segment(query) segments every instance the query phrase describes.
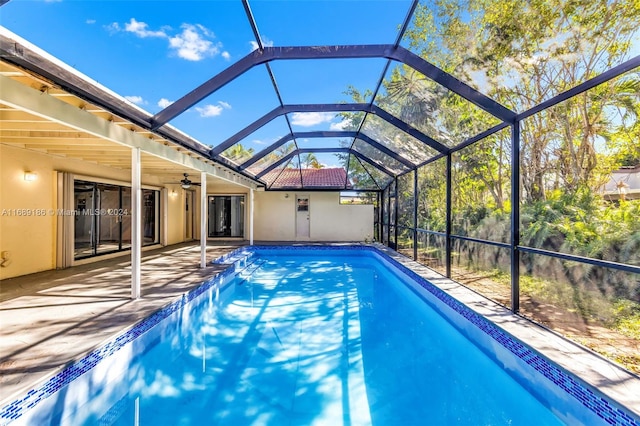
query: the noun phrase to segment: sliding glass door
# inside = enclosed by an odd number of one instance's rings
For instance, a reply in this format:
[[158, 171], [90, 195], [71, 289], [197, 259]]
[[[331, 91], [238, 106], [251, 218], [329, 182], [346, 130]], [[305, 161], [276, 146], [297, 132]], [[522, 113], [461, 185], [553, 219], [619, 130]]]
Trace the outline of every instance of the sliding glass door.
[[[131, 249], [131, 187], [80, 180], [75, 180], [74, 185], [74, 219], [75, 223], [74, 236], [74, 258], [79, 259]], [[142, 193], [143, 206], [142, 213], [143, 235], [143, 245], [157, 244], [159, 240], [159, 191], [144, 189]]]
[[244, 196], [208, 196], [208, 237], [244, 237]]

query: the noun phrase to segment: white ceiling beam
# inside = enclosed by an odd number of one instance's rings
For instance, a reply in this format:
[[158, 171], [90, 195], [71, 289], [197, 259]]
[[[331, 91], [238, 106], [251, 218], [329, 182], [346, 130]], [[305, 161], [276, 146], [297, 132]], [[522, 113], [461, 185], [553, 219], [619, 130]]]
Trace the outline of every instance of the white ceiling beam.
[[21, 84], [12, 79], [0, 75], [0, 85], [3, 89], [0, 93], [0, 101], [15, 108], [29, 113], [88, 133], [100, 138], [132, 148], [139, 148], [143, 152], [165, 159], [173, 163], [206, 173], [228, 182], [248, 188], [257, 189], [257, 184], [250, 180], [226, 169], [219, 168], [200, 159], [180, 152], [166, 145], [155, 142], [149, 138], [98, 117], [51, 96]]

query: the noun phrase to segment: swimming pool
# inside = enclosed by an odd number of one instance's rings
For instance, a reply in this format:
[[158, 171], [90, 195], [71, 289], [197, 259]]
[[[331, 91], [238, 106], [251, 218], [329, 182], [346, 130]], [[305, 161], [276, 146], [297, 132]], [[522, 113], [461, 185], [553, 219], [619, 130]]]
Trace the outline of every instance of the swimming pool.
[[359, 247], [319, 247], [244, 248], [220, 260], [237, 265], [183, 297], [20, 399], [2, 409], [2, 419], [15, 418], [20, 424], [373, 424], [378, 425], [441, 424], [596, 424], [606, 419], [615, 424], [638, 424], [637, 420], [478, 315], [376, 249]]

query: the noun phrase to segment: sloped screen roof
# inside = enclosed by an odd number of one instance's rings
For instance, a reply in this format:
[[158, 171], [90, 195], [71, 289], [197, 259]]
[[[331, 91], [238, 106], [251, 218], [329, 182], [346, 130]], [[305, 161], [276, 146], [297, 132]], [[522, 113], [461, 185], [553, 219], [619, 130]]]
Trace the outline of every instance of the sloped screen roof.
[[[601, 48], [602, 36], [638, 47], [637, 10], [631, 4], [617, 8], [615, 25], [599, 15], [594, 2], [569, 10], [558, 0], [535, 8], [526, 2], [483, 1], [479, 2], [437, 2], [410, 0], [279, 2], [243, 1], [157, 2], [8, 2], [2, 7], [3, 25], [142, 107], [154, 115], [142, 124], [159, 133], [167, 123], [210, 147], [208, 157], [264, 184], [267, 189], [298, 188], [383, 190], [394, 178], [505, 128], [555, 96], [580, 89], [579, 84], [617, 66], [629, 66], [630, 54], [594, 54], [595, 63], [581, 64], [580, 52]], [[570, 72], [583, 76], [569, 79], [579, 86], [568, 87], [555, 84], [554, 75]], [[522, 93], [524, 80], [539, 79], [535, 93]]]

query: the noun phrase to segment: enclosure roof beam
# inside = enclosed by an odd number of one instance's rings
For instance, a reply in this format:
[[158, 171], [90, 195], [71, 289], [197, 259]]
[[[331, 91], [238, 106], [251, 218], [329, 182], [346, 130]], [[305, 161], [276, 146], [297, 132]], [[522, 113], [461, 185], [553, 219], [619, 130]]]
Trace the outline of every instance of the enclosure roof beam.
[[298, 112], [350, 112], [363, 111], [369, 104], [359, 103], [337, 103], [335, 104], [291, 104], [279, 106], [266, 114], [223, 142], [212, 148], [210, 152], [212, 156], [220, 155], [224, 151], [278, 117], [289, 113]]
[[271, 145], [267, 147], [239, 166], [239, 170], [244, 170], [287, 142], [296, 138], [318, 138], [337, 137], [358, 138], [369, 144], [410, 169], [415, 168], [415, 165], [383, 145], [364, 134], [359, 134], [354, 131], [314, 131], [310, 132], [296, 132], [292, 134], [286, 135]]
[[340, 131], [314, 131], [312, 132], [296, 132], [292, 134], [286, 135], [271, 145], [267, 147], [239, 166], [242, 171], [287, 142], [296, 138], [313, 138], [336, 137], [355, 137], [356, 132]]
[[290, 104], [277, 107], [243, 129], [223, 142], [211, 149], [210, 154], [212, 157], [216, 157], [229, 148], [278, 117], [287, 114], [295, 112], [366, 112], [377, 116], [391, 124], [411, 136], [419, 140], [442, 153], [446, 153], [449, 148], [389, 113], [380, 107], [376, 105], [365, 103], [337, 103], [335, 104]]
[[294, 156], [299, 154], [299, 150], [295, 150], [289, 153], [266, 168], [256, 175], [256, 179], [261, 179], [263, 176], [279, 166], [280, 165], [290, 160]]
[[239, 168], [240, 170], [244, 170], [258, 161], [263, 158], [270, 153], [274, 151], [287, 142], [294, 139], [294, 136], [291, 134], [287, 134], [272, 144], [268, 146], [240, 165]]
[[256, 175], [256, 178], [260, 179], [267, 174], [281, 165], [287, 162], [296, 155], [307, 153], [347, 153], [352, 154], [368, 163], [382, 172], [390, 176], [395, 176], [394, 173], [367, 158], [360, 153], [350, 148], [299, 148], [289, 153], [285, 156], [275, 162]]
[[392, 177], [396, 175], [395, 174], [379, 164], [376, 163], [359, 152], [351, 148], [301, 148], [303, 149], [298, 149], [298, 153], [338, 153], [336, 152], [344, 153], [348, 153], [353, 155], [363, 160], [380, 171]]
[[399, 119], [377, 105], [371, 104], [370, 112], [393, 125], [413, 137], [425, 143], [436, 150], [441, 153], [446, 153], [450, 150], [448, 147], [416, 129], [414, 127]]
[[509, 123], [513, 123], [516, 117], [516, 113], [478, 91], [472, 87], [466, 84], [417, 55], [403, 47], [399, 46], [392, 54], [390, 58], [407, 65], [423, 74], [432, 80], [469, 101], [488, 113], [501, 120]]
[[[396, 175], [395, 173], [391, 171], [370, 159], [357, 151], [350, 149], [350, 153], [360, 159], [364, 161], [372, 166], [390, 177], [395, 177]], [[369, 173], [368, 170], [367, 173]]]
[[398, 154], [366, 135], [361, 133], [356, 137], [358, 138], [379, 150], [405, 166], [409, 169], [412, 169], [416, 167], [413, 163], [403, 157], [399, 156]]
[[276, 60], [381, 58], [391, 59], [405, 64], [415, 69], [441, 85], [503, 121], [513, 122], [516, 114], [512, 111], [403, 47], [386, 44], [374, 45], [341, 45], [319, 46], [266, 47], [255, 50], [218, 74], [205, 82], [152, 117], [150, 125], [153, 130], [157, 129], [219, 89], [254, 67], [263, 64]]

